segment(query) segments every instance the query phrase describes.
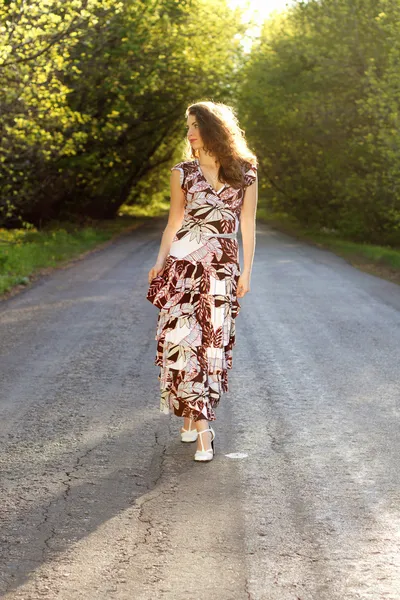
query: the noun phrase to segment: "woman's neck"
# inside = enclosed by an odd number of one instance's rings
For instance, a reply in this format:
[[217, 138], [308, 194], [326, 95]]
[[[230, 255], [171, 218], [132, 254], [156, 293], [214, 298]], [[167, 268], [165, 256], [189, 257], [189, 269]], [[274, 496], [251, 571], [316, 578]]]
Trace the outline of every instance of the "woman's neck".
[[211, 154], [206, 153], [203, 149], [199, 149], [198, 154], [198, 158], [200, 165], [207, 167], [214, 168], [219, 168], [219, 162], [215, 156]]

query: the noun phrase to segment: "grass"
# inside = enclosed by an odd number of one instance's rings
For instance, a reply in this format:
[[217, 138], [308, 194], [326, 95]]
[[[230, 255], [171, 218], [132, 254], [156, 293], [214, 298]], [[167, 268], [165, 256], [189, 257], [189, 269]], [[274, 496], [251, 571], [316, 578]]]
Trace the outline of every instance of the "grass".
[[17, 292], [30, 283], [38, 276], [58, 267], [62, 267], [77, 258], [98, 247], [119, 235], [140, 226], [147, 219], [165, 215], [169, 209], [169, 201], [165, 200], [165, 194], [154, 194], [150, 203], [131, 206], [124, 206], [120, 208], [117, 218], [106, 221], [91, 221], [82, 226], [67, 222], [52, 222], [40, 231], [34, 228], [12, 230], [0, 229], [0, 299]]
[[271, 213], [264, 207], [260, 206], [257, 212], [257, 219], [268, 224], [276, 229], [305, 241], [310, 242], [320, 247], [327, 249], [344, 258], [354, 266], [364, 271], [389, 280], [400, 285], [400, 248], [354, 242], [341, 238], [337, 232], [303, 227], [284, 213], [277, 214]]
[[65, 223], [53, 222], [40, 231], [34, 228], [13, 230], [0, 229], [0, 296], [4, 296], [9, 293], [29, 284], [36, 276], [57, 267], [61, 266], [121, 234], [140, 226], [144, 220], [133, 216], [121, 215], [115, 219], [107, 221], [92, 221], [83, 226], [78, 226], [72, 223]]

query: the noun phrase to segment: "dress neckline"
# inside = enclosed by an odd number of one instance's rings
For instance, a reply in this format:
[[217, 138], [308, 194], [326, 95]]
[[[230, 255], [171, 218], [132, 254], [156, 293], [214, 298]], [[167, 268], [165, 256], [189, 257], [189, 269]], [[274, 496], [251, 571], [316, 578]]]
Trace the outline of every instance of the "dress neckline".
[[226, 186], [226, 181], [219, 190], [215, 190], [211, 183], [209, 182], [202, 171], [198, 158], [195, 158], [195, 162], [197, 166], [199, 172], [201, 176], [208, 185], [213, 192], [217, 195], [219, 195], [221, 192]]

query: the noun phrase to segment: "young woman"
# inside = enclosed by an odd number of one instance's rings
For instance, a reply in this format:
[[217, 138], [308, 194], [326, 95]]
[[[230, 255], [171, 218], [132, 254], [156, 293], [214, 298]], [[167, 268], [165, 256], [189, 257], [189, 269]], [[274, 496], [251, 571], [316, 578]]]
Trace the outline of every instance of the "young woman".
[[[215, 413], [221, 394], [228, 391], [227, 369], [232, 368], [232, 350], [235, 344], [235, 320], [240, 310], [239, 299], [250, 290], [250, 281], [255, 245], [255, 220], [257, 201], [257, 159], [247, 146], [244, 135], [232, 109], [227, 105], [207, 101], [190, 105], [186, 110], [187, 128], [187, 159], [171, 168], [171, 199], [168, 223], [163, 233], [156, 262], [148, 274], [149, 287], [147, 297], [159, 310], [156, 335], [157, 349], [155, 364], [160, 366], [161, 412], [171, 412], [185, 419], [180, 434], [183, 442], [197, 441], [196, 461], [209, 461], [213, 459], [215, 431], [208, 423], [216, 419]], [[237, 234], [240, 225], [243, 245], [243, 270], [240, 270]]]

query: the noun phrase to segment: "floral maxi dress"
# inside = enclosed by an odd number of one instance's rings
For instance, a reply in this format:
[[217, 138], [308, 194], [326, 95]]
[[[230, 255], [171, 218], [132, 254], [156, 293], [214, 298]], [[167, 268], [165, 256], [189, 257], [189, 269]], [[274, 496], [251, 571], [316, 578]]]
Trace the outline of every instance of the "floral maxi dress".
[[225, 183], [218, 192], [208, 183], [201, 170], [198, 159], [178, 163], [170, 169], [180, 170], [180, 183], [185, 195], [185, 209], [183, 221], [173, 240], [162, 271], [151, 281], [146, 298], [159, 309], [156, 334], [157, 347], [155, 364], [161, 368], [159, 376], [161, 393], [160, 412], [190, 417], [196, 421], [200, 419], [215, 420], [215, 409], [219, 403], [221, 394], [228, 391], [228, 369], [232, 368], [232, 350], [235, 344], [235, 319], [241, 309], [236, 294], [240, 271], [237, 235], [242, 204], [246, 187], [256, 180], [256, 166], [252, 165], [245, 173], [244, 187], [236, 189]]

